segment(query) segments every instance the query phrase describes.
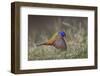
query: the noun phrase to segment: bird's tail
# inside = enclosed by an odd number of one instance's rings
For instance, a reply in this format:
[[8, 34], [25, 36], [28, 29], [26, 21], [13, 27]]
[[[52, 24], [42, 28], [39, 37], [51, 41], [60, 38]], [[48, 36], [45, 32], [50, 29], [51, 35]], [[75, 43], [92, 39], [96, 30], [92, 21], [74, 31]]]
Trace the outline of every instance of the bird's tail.
[[44, 45], [48, 45], [46, 42], [44, 43], [35, 44], [38, 46]]

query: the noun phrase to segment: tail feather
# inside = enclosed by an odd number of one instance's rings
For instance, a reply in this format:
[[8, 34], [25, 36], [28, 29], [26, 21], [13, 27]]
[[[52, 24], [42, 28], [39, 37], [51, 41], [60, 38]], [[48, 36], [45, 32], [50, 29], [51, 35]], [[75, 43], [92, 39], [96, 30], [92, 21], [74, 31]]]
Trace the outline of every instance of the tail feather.
[[46, 43], [39, 43], [41, 44], [37, 44], [37, 46], [45, 45], [49, 45]]

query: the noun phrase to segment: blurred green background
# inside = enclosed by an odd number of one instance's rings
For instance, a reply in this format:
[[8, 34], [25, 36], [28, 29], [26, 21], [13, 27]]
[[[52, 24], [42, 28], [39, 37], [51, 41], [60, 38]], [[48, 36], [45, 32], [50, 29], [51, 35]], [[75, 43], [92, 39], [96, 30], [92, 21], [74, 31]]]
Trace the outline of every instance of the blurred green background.
[[[87, 34], [88, 28], [88, 18], [86, 17], [76, 17], [60, 16], [51, 16], [35, 15], [28, 15], [28, 60], [45, 60], [62, 59], [78, 59], [87, 58], [88, 56], [88, 47], [87, 43], [88, 43], [87, 39], [88, 33]], [[67, 48], [66, 50], [56, 49], [55, 47], [51, 46], [44, 46], [46, 45], [40, 46], [36, 46], [37, 43], [41, 43], [46, 41], [52, 37], [52, 36], [55, 32], [59, 32], [60, 31], [64, 31], [66, 34], [66, 40]]]

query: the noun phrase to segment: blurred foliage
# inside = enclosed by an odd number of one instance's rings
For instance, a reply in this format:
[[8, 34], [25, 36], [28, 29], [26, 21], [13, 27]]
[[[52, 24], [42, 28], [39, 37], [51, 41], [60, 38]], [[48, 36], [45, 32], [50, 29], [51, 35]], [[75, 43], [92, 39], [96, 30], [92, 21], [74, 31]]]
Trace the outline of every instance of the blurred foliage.
[[[54, 16], [56, 17], [50, 16], [38, 16], [36, 17], [35, 18], [36, 18], [41, 20], [40, 25], [38, 24], [36, 26], [38, 26], [38, 28], [35, 27], [34, 23], [33, 24], [32, 22], [28, 22], [30, 23], [29, 25], [28, 40], [28, 60], [41, 60], [58, 59], [66, 59], [87, 58], [88, 56], [88, 47], [87, 42], [88, 44], [87, 38], [88, 34], [87, 32], [88, 30], [87, 23], [88, 25], [87, 21], [88, 21], [86, 17], [62, 17]], [[36, 45], [37, 43], [41, 43], [47, 41], [55, 32], [59, 32], [60, 31], [64, 31], [66, 34], [66, 40], [67, 48], [66, 50], [58, 49], [54, 48], [56, 47], [50, 46], [45, 46], [45, 45], [37, 47]], [[41, 28], [39, 31], [38, 29], [40, 26]], [[29, 18], [31, 19], [30, 17], [32, 17], [31, 15]], [[39, 23], [39, 21], [37, 21], [37, 23]], [[33, 15], [33, 18], [35, 17]], [[33, 20], [33, 22], [35, 21], [34, 20], [34, 19]], [[36, 24], [36, 20], [35, 23], [35, 24]], [[43, 27], [44, 25], [44, 28], [41, 27]], [[31, 23], [32, 25], [30, 25]], [[42, 23], [43, 22], [45, 23]]]

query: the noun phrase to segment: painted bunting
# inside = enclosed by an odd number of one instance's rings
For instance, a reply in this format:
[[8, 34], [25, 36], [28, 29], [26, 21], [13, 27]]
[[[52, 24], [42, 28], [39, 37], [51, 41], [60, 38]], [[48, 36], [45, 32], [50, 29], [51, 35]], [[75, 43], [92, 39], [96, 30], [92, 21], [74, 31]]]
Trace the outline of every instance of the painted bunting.
[[67, 47], [64, 37], [66, 36], [65, 32], [61, 31], [62, 32], [58, 32], [53, 35], [49, 40], [43, 43], [37, 45], [37, 46], [46, 45], [54, 46], [55, 48], [62, 49], [66, 49]]

